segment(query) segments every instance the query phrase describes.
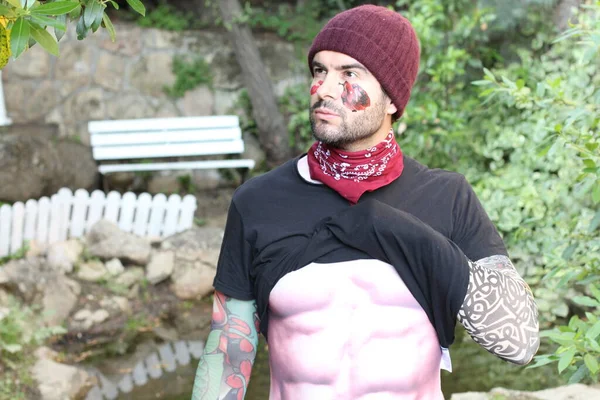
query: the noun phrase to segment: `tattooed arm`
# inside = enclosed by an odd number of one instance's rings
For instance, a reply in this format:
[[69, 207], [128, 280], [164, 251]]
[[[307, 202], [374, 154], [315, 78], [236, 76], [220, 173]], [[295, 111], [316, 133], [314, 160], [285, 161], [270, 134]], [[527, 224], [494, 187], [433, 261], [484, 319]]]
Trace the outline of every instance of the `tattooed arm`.
[[203, 354], [200, 360], [196, 374], [192, 396], [192, 400], [242, 400], [245, 396], [258, 343], [256, 301], [243, 301], [228, 297], [217, 291], [214, 298], [211, 328]]
[[472, 338], [480, 345], [493, 354], [505, 360], [521, 365], [529, 363], [539, 348], [539, 331], [537, 307], [530, 289], [526, 282], [521, 278], [508, 257], [500, 255], [496, 255], [474, 262], [470, 262], [470, 272], [469, 283], [466, 296], [458, 314], [458, 318]]

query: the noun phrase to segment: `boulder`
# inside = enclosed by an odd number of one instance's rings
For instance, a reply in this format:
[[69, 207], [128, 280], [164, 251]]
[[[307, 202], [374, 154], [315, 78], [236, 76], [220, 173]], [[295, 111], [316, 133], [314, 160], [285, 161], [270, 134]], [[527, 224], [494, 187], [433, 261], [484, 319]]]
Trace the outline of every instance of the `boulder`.
[[41, 400], [79, 400], [84, 399], [93, 386], [97, 384], [97, 379], [81, 368], [76, 367], [59, 363], [53, 360], [57, 355], [56, 353], [47, 348], [40, 348], [35, 352], [38, 359], [32, 369], [32, 374], [34, 378], [38, 383], [39, 391], [41, 395]]
[[126, 263], [132, 263], [138, 265], [146, 265], [149, 260], [151, 252], [151, 245], [149, 241], [130, 233], [122, 231], [116, 224], [106, 220], [102, 220], [93, 225], [86, 237], [88, 246], [88, 250], [91, 255], [106, 260], [117, 258]]
[[50, 246], [47, 252], [46, 261], [48, 267], [53, 270], [64, 273], [71, 273], [75, 264], [83, 252], [83, 246], [79, 240], [75, 239], [72, 239], [67, 241], [55, 243]]
[[174, 253], [171, 251], [158, 251], [153, 253], [150, 261], [146, 268], [146, 277], [149, 283], [156, 284], [170, 277], [173, 271], [174, 267]]
[[161, 244], [162, 249], [173, 249], [175, 253], [174, 267], [171, 277], [172, 283], [171, 288], [176, 296], [181, 299], [192, 299], [201, 298], [211, 293], [213, 289], [213, 283], [224, 230], [217, 228], [206, 228], [194, 227], [181, 233], [165, 238]]
[[19, 132], [19, 125], [10, 126], [10, 133], [0, 134], [0, 181], [2, 188], [0, 200], [7, 202], [25, 201], [55, 194], [60, 188], [65, 187], [75, 190], [80, 188], [91, 189], [96, 184], [97, 167], [92, 155], [90, 148], [73, 141], [61, 140], [42, 135], [26, 134]]
[[45, 323], [50, 326], [62, 324], [71, 312], [81, 291], [79, 284], [60, 273], [55, 271], [44, 270], [39, 259], [32, 258], [28, 259], [14, 260], [4, 265], [0, 271], [0, 287], [14, 295], [21, 297], [26, 303], [41, 305]]

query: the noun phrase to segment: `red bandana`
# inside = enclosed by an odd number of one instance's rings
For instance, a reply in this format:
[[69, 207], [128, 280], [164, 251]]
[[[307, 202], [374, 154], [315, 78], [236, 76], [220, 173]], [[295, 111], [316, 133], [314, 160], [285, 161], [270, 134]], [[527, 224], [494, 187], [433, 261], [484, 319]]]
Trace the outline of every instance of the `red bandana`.
[[402, 173], [404, 166], [402, 152], [394, 137], [393, 131], [391, 131], [384, 141], [364, 151], [347, 152], [332, 148], [319, 141], [315, 142], [308, 152], [307, 159], [311, 178], [319, 181], [332, 188], [353, 204], [357, 203], [362, 194], [368, 191], [373, 191], [388, 184], [398, 178]]

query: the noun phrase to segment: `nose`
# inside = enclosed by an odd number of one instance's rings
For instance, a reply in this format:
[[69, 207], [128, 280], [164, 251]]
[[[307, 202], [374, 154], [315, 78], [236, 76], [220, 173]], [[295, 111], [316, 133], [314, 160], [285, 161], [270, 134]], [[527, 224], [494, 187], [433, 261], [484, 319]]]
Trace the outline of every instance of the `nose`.
[[327, 75], [324, 79], [322, 79], [323, 82], [316, 92], [319, 98], [323, 100], [328, 98], [336, 100], [341, 94], [341, 88], [339, 80], [335, 76], [331, 75]]

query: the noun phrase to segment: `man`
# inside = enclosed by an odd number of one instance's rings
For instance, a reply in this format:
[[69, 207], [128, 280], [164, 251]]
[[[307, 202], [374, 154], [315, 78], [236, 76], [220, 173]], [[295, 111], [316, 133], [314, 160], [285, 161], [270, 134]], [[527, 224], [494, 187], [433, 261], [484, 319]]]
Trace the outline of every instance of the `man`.
[[414, 30], [404, 16], [382, 7], [367, 5], [342, 12], [332, 19], [316, 37], [307, 56], [312, 75], [310, 119], [316, 142], [306, 154], [242, 185], [236, 192], [231, 204], [214, 285], [216, 289], [212, 326], [195, 380], [193, 399], [243, 399], [249, 381], [260, 330], [268, 340], [271, 371], [270, 400], [441, 399], [440, 368], [451, 369], [448, 348], [453, 340], [457, 317], [475, 341], [500, 358], [519, 364], [528, 364], [539, 346], [537, 310], [528, 285], [521, 279], [509, 259], [502, 240], [466, 180], [459, 174], [428, 168], [403, 155], [393, 135], [392, 123], [403, 114], [418, 70], [420, 50]]

